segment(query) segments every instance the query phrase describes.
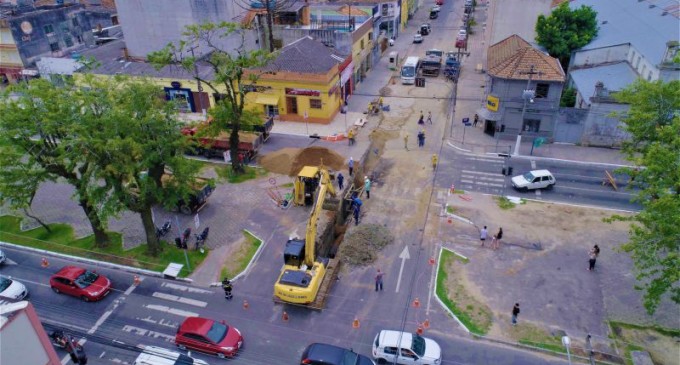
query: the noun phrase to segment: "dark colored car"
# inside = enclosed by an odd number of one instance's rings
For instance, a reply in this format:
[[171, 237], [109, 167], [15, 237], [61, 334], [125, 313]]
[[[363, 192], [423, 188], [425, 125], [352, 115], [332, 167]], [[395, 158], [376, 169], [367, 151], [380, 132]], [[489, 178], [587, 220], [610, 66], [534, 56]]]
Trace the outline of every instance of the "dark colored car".
[[111, 283], [109, 279], [95, 272], [86, 270], [86, 269], [74, 266], [66, 266], [50, 277], [50, 286], [54, 292], [66, 294], [80, 298], [85, 301], [98, 301], [108, 295], [111, 289]]
[[300, 362], [301, 365], [375, 365], [375, 363], [368, 357], [356, 353], [351, 350], [332, 345], [319, 343], [312, 343], [303, 352]]
[[219, 322], [211, 319], [196, 317], [188, 317], [180, 326], [177, 331], [175, 339], [175, 344], [182, 350], [189, 348], [202, 352], [216, 355], [221, 358], [230, 357], [234, 357], [243, 344], [243, 338], [239, 330], [232, 326], [227, 325], [223, 320]]

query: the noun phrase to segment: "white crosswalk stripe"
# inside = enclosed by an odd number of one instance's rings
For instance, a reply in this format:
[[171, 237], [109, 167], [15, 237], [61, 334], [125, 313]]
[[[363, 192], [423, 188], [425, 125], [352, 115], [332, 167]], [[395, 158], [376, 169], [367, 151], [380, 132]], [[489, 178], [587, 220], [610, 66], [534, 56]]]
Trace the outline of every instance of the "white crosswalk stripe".
[[207, 302], [197, 300], [173, 295], [159, 292], [155, 292], [151, 295], [154, 297], [171, 301], [187, 304], [199, 307], [207, 307]]

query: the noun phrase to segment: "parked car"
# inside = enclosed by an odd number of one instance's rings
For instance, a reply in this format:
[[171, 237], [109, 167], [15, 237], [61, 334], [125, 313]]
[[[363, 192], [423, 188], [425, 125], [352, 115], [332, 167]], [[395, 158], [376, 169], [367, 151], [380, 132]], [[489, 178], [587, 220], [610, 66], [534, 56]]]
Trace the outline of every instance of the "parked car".
[[417, 33], [418, 34], [415, 34], [413, 39], [413, 43], [422, 43], [423, 41], [423, 36], [421, 34]]
[[77, 297], [87, 302], [100, 300], [110, 293], [111, 287], [111, 283], [109, 279], [98, 273], [74, 266], [66, 266], [50, 277], [50, 286], [55, 293], [62, 293]]
[[195, 359], [188, 355], [154, 346], [144, 346], [143, 351], [136, 359], [133, 365], [208, 365], [208, 363], [199, 359]]
[[435, 5], [431, 7], [431, 11], [439, 12], [440, 11], [440, 7], [439, 5]]
[[25, 285], [17, 281], [12, 279], [11, 277], [7, 277], [0, 275], [0, 297], [16, 300], [21, 300], [25, 298], [28, 294], [28, 290]]
[[175, 339], [175, 343], [180, 349], [184, 350], [188, 348], [202, 352], [216, 355], [221, 358], [230, 357], [234, 357], [243, 344], [243, 338], [239, 330], [232, 326], [227, 325], [224, 321], [216, 321], [211, 319], [199, 317], [187, 317], [177, 330]]
[[415, 334], [391, 330], [382, 330], [376, 336], [374, 341], [372, 354], [374, 359], [381, 364], [388, 363], [392, 363], [420, 365], [437, 365], [441, 364], [441, 348], [434, 340]]
[[428, 23], [423, 23], [420, 28], [420, 31], [421, 35], [425, 36], [430, 34], [431, 32], [431, 25]]
[[534, 170], [521, 175], [519, 175], [512, 178], [511, 181], [514, 188], [525, 191], [544, 188], [551, 189], [556, 183], [554, 176], [547, 170]]
[[5, 253], [1, 250], [0, 251], [0, 264], [4, 264], [5, 260], [6, 262], [6, 257]]
[[312, 343], [303, 352], [300, 362], [301, 365], [375, 365], [375, 363], [368, 357], [356, 353], [351, 350], [332, 345], [319, 343]]
[[429, 19], [437, 19], [438, 17], [439, 11], [437, 11], [431, 10], [429, 15]]

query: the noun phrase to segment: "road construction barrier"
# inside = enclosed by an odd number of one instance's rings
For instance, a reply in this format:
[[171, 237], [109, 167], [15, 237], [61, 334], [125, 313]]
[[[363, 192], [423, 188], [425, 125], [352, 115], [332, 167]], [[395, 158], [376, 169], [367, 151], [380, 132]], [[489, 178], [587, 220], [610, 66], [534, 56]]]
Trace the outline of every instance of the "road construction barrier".
[[49, 267], [49, 263], [47, 259], [43, 257], [41, 260], [41, 266], [42, 268], [46, 268]]
[[615, 189], [613, 190], [618, 191], [617, 182], [616, 184], [616, 179], [611, 175], [609, 171], [605, 170], [605, 178], [602, 183], [603, 187], [605, 185], [610, 185]]
[[321, 138], [323, 140], [332, 142], [341, 141], [345, 139], [347, 137], [343, 134], [338, 134], [330, 136], [325, 136]]

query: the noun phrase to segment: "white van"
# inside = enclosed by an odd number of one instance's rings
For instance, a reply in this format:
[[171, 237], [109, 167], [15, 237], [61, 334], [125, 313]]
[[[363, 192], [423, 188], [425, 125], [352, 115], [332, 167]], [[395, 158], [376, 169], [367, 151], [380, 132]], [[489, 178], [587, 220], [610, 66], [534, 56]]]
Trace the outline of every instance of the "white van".
[[210, 365], [203, 360], [195, 359], [188, 355], [158, 347], [152, 346], [144, 346], [144, 350], [137, 358], [134, 363], [134, 365]]
[[390, 330], [382, 330], [376, 336], [373, 345], [372, 355], [378, 364], [392, 363], [421, 365], [437, 365], [441, 364], [441, 348], [434, 340], [410, 333]]
[[514, 188], [520, 190], [525, 191], [544, 188], [551, 189], [555, 185], [556, 181], [553, 175], [547, 170], [534, 170], [521, 175], [519, 175], [512, 178], [511, 181]]

